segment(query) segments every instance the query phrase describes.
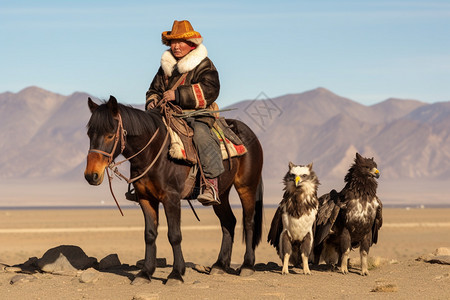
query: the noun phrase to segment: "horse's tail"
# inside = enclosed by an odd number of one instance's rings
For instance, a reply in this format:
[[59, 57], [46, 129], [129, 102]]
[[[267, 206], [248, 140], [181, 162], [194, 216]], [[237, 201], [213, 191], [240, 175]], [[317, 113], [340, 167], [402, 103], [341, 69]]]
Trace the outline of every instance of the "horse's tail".
[[[262, 178], [261, 178], [258, 184], [255, 196], [255, 209], [253, 221], [253, 236], [252, 247], [255, 248], [260, 243], [262, 235], [263, 211], [263, 182]], [[243, 236], [245, 239], [245, 229], [244, 232]]]

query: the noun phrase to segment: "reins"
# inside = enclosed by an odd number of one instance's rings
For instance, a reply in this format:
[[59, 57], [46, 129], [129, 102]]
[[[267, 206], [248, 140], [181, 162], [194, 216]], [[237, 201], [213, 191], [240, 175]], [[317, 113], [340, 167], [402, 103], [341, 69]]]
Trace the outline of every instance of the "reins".
[[138, 155], [148, 147], [152, 142], [158, 133], [159, 131], [159, 127], [152, 136], [150, 140], [148, 142], [143, 148], [133, 155], [117, 163], [113, 161], [110, 163], [108, 167], [113, 171], [115, 175], [123, 179], [129, 184], [130, 184], [138, 180], [144, 176], [152, 167], [155, 163], [161, 154], [166, 143], [168, 139], [168, 133], [166, 133], [165, 138], [157, 154], [153, 160], [147, 167], [144, 171], [144, 172], [137, 176], [129, 179], [118, 170], [117, 166], [118, 166], [123, 163], [130, 160]]
[[144, 151], [152, 142], [156, 136], [159, 132], [159, 127], [155, 132], [147, 143], [143, 148], [133, 155], [117, 163], [114, 162], [113, 157], [116, 150], [118, 144], [120, 139], [121, 145], [120, 154], [123, 154], [125, 147], [125, 136], [127, 135], [127, 131], [123, 128], [123, 124], [122, 119], [120, 113], [118, 113], [117, 117], [113, 118], [118, 121], [117, 129], [115, 135], [114, 139], [115, 139], [113, 147], [110, 153], [101, 150], [95, 149], [90, 149], [89, 152], [96, 152], [108, 157], [108, 168], [106, 169], [110, 190], [110, 191], [121, 214], [123, 217], [123, 213], [113, 191], [112, 186], [112, 181], [113, 177], [109, 175], [109, 168], [119, 179], [123, 179], [130, 184], [138, 180], [144, 176], [151, 169], [158, 159], [162, 152], [167, 142], [169, 136], [169, 132], [166, 133], [163, 143], [160, 148], [157, 154], [153, 160], [141, 174], [133, 178], [128, 178], [119, 171], [117, 167], [121, 164], [132, 159]]

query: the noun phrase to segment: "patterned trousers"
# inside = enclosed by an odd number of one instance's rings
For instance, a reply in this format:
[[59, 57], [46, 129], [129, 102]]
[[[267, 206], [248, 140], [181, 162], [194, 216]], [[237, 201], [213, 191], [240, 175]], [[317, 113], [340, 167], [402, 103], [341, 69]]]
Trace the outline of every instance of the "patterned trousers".
[[206, 123], [199, 121], [195, 120], [195, 118], [186, 118], [188, 124], [193, 128], [194, 132], [193, 141], [198, 150], [198, 153], [201, 165], [206, 178], [210, 178], [210, 179], [218, 177], [222, 173], [224, 172], [224, 168], [220, 146], [217, 136], [211, 132], [211, 128]]

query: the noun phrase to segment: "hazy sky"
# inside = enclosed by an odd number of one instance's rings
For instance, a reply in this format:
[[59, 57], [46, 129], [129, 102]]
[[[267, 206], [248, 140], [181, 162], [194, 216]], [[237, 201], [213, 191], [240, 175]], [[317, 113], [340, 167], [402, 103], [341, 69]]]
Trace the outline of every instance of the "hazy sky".
[[220, 74], [221, 86], [219, 105], [226, 105], [246, 99], [254, 99], [262, 92], [271, 98], [290, 93], [299, 93], [322, 86], [337, 94], [368, 105], [379, 102], [391, 97], [415, 99], [428, 102], [450, 101], [450, 0], [398, 1], [394, 0], [338, 1], [247, 1], [243, 4], [238, 1], [95, 1], [91, 0], [63, 1], [42, 0], [38, 1], [0, 0], [0, 92], [16, 92], [32, 84], [66, 96], [79, 90], [100, 98], [108, 98], [110, 94], [127, 103], [144, 103], [146, 91], [159, 66], [161, 54], [166, 48], [160, 41], [162, 31], [170, 30], [174, 20], [188, 19], [203, 36], [205, 45]]

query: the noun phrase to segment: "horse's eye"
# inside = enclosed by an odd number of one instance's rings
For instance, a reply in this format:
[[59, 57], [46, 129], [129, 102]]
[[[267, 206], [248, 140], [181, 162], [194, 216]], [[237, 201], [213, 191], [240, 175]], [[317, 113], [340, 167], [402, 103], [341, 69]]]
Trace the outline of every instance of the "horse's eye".
[[113, 139], [115, 135], [114, 134], [110, 134], [106, 136], [108, 140], [109, 139]]

